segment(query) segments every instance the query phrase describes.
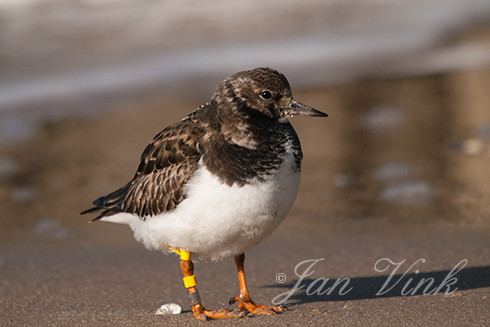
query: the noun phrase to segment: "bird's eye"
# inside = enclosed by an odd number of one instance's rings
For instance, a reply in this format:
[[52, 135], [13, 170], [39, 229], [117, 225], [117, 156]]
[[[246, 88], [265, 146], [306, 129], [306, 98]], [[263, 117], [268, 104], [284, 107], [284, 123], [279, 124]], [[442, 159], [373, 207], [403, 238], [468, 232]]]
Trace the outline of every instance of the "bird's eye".
[[260, 97], [263, 99], [267, 100], [271, 98], [272, 96], [271, 92], [267, 91], [263, 91], [260, 93]]

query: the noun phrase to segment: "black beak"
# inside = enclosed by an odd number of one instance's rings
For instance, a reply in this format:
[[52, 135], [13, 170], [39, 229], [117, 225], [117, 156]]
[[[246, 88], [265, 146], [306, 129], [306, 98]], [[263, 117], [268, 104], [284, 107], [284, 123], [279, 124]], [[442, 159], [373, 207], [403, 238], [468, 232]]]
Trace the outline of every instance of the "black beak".
[[325, 117], [329, 116], [327, 114], [312, 108], [297, 101], [293, 99], [292, 99], [289, 104], [283, 111], [283, 116], [300, 116], [321, 117]]

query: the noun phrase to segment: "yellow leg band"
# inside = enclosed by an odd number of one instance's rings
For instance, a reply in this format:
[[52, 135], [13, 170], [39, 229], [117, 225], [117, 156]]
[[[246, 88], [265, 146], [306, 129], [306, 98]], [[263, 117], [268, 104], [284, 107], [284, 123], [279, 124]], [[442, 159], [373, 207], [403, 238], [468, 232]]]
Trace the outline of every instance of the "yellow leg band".
[[170, 250], [180, 255], [181, 259], [186, 261], [190, 260], [191, 256], [191, 253], [177, 248], [168, 247]]
[[195, 275], [191, 275], [191, 276], [184, 277], [183, 280], [185, 287], [188, 288], [192, 287], [197, 285]]

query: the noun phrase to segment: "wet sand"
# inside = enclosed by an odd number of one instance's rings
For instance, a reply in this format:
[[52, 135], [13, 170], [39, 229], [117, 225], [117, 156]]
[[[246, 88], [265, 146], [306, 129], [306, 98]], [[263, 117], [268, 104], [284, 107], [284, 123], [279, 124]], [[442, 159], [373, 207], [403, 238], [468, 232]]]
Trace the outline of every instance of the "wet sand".
[[[490, 96], [486, 90], [490, 72], [480, 71], [415, 78], [361, 81], [353, 84], [306, 90], [295, 90], [295, 98], [330, 114], [325, 120], [296, 118], [292, 121], [302, 141], [304, 156], [302, 182], [298, 198], [289, 216], [274, 234], [247, 255], [246, 266], [252, 296], [257, 302], [266, 304], [279, 295], [292, 289], [296, 283], [295, 266], [304, 260], [321, 259], [301, 289], [287, 300], [290, 311], [268, 317], [249, 316], [238, 321], [214, 321], [214, 325], [292, 326], [297, 325], [352, 326], [484, 326], [488, 319], [490, 280], [490, 208], [487, 203], [490, 196], [488, 162], [490, 158]], [[128, 227], [103, 223], [87, 224], [87, 217], [77, 216], [95, 198], [124, 184], [134, 173], [139, 155], [149, 140], [165, 126], [181, 118], [201, 103], [185, 103], [156, 98], [134, 101], [98, 116], [66, 119], [41, 125], [32, 140], [2, 147], [0, 156], [14, 163], [13, 168], [3, 170], [0, 194], [5, 201], [0, 202], [0, 290], [1, 324], [9, 326], [74, 326], [195, 325], [181, 277], [177, 257], [148, 252], [133, 240]], [[234, 264], [228, 260], [216, 263], [197, 263], [196, 273], [203, 302], [209, 308], [228, 307], [227, 302], [238, 290]], [[438, 286], [463, 259], [468, 261], [454, 276], [458, 280], [450, 290], [459, 289], [451, 294], [424, 295], [421, 289], [412, 295], [402, 296], [404, 285], [433, 277]], [[311, 294], [317, 278], [349, 278], [352, 290], [346, 294]], [[376, 296], [393, 269], [378, 273], [373, 267], [382, 258], [405, 262], [395, 275], [402, 280], [386, 294]], [[177, 302], [184, 308], [183, 314], [174, 316], [154, 316], [160, 304]], [[276, 282], [277, 273], [285, 273], [285, 283]], [[421, 258], [427, 261], [410, 267]], [[308, 295], [305, 290], [313, 284]]]
[[[251, 316], [235, 321], [213, 321], [213, 325], [293, 326], [297, 325], [354, 326], [485, 326], [488, 318], [489, 287], [488, 230], [447, 226], [436, 226], [400, 229], [400, 225], [384, 224], [378, 232], [374, 221], [361, 232], [354, 233], [336, 228], [315, 234], [294, 231], [294, 223], [302, 217], [292, 215], [279, 232], [247, 254], [246, 270], [252, 296], [258, 303], [270, 303], [272, 299], [292, 289], [298, 278], [293, 270], [300, 261], [325, 258], [314, 266], [314, 273], [303, 282], [303, 289], [295, 292], [286, 302], [290, 310], [273, 316]], [[61, 246], [57, 249], [16, 250], [3, 255], [1, 292], [2, 326], [178, 326], [196, 325], [181, 279], [177, 257], [148, 252], [138, 246], [66, 249]], [[217, 263], [196, 263], [196, 273], [203, 302], [208, 308], [229, 308], [227, 300], [239, 292], [232, 259]], [[435, 278], [434, 287], [439, 286], [454, 267], [463, 259], [468, 259], [468, 264], [454, 276], [459, 280], [450, 290], [459, 289], [450, 295], [445, 295], [445, 287], [438, 295], [424, 295], [419, 291], [416, 295], [401, 296], [402, 286], [412, 281], [412, 288], [423, 278]], [[350, 278], [351, 291], [345, 295], [339, 295], [339, 287], [330, 295], [306, 294], [304, 290], [318, 278]], [[407, 259], [394, 280], [402, 279], [398, 286], [382, 296], [376, 296], [392, 271], [380, 273], [374, 270], [375, 263], [385, 257], [398, 262]], [[155, 311], [161, 304], [176, 302], [184, 308], [183, 314], [172, 316], [155, 316]], [[126, 231], [103, 228], [110, 238], [131, 238]], [[416, 274], [413, 269], [406, 276], [401, 275], [421, 257], [427, 261], [416, 266], [421, 272]], [[286, 283], [276, 283], [277, 273], [285, 273]], [[318, 290], [313, 287], [310, 293]]]

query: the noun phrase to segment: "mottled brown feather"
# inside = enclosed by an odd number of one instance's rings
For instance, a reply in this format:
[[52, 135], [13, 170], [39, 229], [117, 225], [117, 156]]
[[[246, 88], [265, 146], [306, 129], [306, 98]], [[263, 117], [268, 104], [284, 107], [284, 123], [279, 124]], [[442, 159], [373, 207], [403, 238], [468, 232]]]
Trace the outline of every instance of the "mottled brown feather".
[[[204, 132], [196, 124], [196, 111], [179, 122], [168, 127], [155, 136], [153, 140], [143, 151], [137, 171], [132, 180], [123, 187], [93, 202], [96, 207], [82, 213], [87, 213], [100, 209], [104, 211], [94, 220], [120, 212], [134, 213], [142, 219], [171, 211], [185, 198], [184, 187], [197, 168], [201, 154], [196, 141]], [[207, 110], [204, 106], [201, 110]]]

